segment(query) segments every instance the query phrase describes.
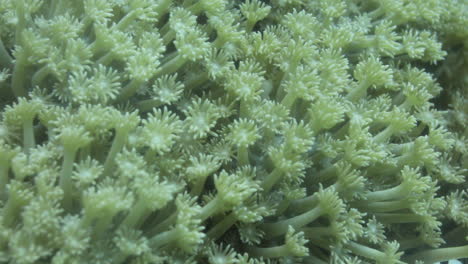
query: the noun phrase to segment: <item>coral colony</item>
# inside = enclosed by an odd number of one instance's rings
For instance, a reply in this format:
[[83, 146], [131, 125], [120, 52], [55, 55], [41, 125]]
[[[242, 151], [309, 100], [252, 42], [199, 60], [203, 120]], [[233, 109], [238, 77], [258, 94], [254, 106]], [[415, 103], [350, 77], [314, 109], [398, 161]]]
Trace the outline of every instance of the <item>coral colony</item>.
[[0, 263], [23, 264], [237, 264], [286, 263], [339, 264], [422, 264], [468, 257], [467, 127], [468, 107], [468, 2], [461, 0], [255, 0], [0, 0]]

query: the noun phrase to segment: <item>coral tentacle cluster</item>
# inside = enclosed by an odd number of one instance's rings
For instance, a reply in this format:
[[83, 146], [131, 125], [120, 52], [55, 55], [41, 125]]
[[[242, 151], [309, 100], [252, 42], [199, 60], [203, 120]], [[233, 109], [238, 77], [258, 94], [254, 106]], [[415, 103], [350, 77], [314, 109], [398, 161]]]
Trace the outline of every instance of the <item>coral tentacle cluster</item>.
[[25, 264], [139, 264], [182, 263], [238, 264], [294, 263], [341, 264], [362, 263], [395, 264], [431, 263], [468, 257], [467, 127], [468, 109], [468, 2], [462, 0], [33, 0], [0, 0], [0, 263]]

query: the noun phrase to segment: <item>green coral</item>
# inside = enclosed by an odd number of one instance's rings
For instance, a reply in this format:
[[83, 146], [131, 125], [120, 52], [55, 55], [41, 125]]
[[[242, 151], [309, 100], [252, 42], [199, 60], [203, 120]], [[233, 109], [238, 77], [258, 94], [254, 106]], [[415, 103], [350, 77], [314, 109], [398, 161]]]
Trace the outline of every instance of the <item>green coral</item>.
[[467, 188], [468, 4], [462, 0], [143, 0], [0, 0], [0, 263], [33, 264], [131, 263], [138, 264], [165, 263], [347, 263], [430, 263], [457, 258], [468, 258], [468, 205]]

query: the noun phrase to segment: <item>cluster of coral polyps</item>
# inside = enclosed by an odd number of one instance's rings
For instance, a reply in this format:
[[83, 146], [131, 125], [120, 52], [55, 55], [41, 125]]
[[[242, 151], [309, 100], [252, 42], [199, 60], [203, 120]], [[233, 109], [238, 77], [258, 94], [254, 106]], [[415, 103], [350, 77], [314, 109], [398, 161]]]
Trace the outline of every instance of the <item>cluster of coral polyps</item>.
[[0, 263], [29, 264], [207, 263], [214, 264], [302, 263], [333, 264], [372, 263], [426, 263], [468, 257], [467, 150], [468, 3], [463, 0], [199, 0], [0, 0]]

